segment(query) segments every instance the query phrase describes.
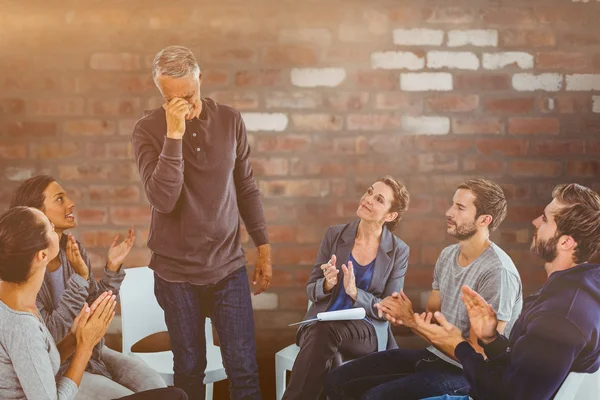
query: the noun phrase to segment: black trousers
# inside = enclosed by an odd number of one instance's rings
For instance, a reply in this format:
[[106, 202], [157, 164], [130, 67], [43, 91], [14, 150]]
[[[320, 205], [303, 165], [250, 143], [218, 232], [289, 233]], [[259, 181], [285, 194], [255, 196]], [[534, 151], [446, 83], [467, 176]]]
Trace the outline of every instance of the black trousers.
[[306, 400], [319, 399], [323, 391], [325, 377], [332, 367], [335, 356], [340, 352], [348, 357], [357, 358], [377, 351], [377, 339], [374, 327], [371, 323], [365, 320], [355, 320], [351, 321], [338, 321], [318, 322], [304, 329], [301, 333], [299, 341], [300, 351], [295, 361], [288, 386], [282, 400], [292, 400], [299, 399]]

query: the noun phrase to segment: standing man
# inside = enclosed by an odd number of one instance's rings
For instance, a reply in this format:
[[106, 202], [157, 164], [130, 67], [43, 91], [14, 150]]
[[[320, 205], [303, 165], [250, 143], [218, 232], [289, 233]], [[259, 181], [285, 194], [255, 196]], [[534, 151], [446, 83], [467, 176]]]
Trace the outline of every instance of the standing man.
[[268, 288], [272, 274], [271, 258], [264, 215], [259, 194], [249, 159], [250, 152], [244, 123], [238, 111], [200, 96], [202, 74], [193, 53], [185, 47], [171, 46], [160, 51], [154, 59], [152, 70], [154, 81], [166, 103], [151, 111], [136, 123], [132, 138], [134, 152], [145, 191], [152, 207], [152, 212], [148, 246], [153, 251], [149, 266], [155, 271], [155, 295], [164, 312], [174, 355], [174, 385], [186, 391], [190, 399], [204, 399], [205, 388], [203, 382], [206, 365], [205, 318], [210, 315], [219, 336], [224, 365], [230, 384], [231, 399], [261, 399], [256, 358], [253, 314], [244, 252], [241, 245], [240, 215], [258, 251], [252, 283], [258, 286], [255, 296]]

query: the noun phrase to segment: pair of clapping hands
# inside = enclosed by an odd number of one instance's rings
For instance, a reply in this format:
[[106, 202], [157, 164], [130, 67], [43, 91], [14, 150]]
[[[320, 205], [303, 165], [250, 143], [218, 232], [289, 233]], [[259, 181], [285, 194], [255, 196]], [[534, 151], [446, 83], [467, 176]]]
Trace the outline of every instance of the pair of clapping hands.
[[[443, 314], [438, 311], [434, 312], [414, 313], [410, 299], [401, 291], [385, 298], [375, 305], [380, 318], [384, 317], [394, 325], [404, 325], [416, 331], [425, 337], [433, 344], [448, 351], [452, 351], [460, 342], [464, 341], [461, 330], [446, 320]], [[462, 300], [468, 312], [471, 327], [477, 337], [486, 345], [496, 339], [498, 320], [496, 314], [491, 305], [486, 302], [477, 292], [465, 285], [462, 289]]]
[[[339, 271], [336, 266], [337, 257], [333, 254], [328, 262], [320, 266], [324, 274], [325, 281], [324, 282], [324, 292], [330, 292], [337, 284]], [[351, 261], [349, 261], [347, 266], [342, 263], [343, 279], [343, 283], [345, 291], [355, 302], [358, 294], [358, 288], [357, 290], [353, 265]]]
[[86, 303], [74, 321], [72, 325], [69, 333], [76, 338], [77, 347], [81, 347], [91, 350], [104, 336], [115, 314], [116, 300], [116, 296], [112, 294], [112, 291], [108, 291], [101, 294], [90, 306]]

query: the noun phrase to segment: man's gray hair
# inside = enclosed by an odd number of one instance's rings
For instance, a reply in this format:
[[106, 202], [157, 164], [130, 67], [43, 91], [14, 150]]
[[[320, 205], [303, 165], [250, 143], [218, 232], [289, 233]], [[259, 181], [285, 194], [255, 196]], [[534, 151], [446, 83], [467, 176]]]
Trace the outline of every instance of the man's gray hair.
[[161, 75], [177, 78], [187, 77], [191, 74], [198, 75], [200, 72], [200, 68], [192, 52], [188, 48], [181, 46], [170, 46], [163, 49], [155, 56], [152, 67], [153, 78], [156, 82], [156, 78]]

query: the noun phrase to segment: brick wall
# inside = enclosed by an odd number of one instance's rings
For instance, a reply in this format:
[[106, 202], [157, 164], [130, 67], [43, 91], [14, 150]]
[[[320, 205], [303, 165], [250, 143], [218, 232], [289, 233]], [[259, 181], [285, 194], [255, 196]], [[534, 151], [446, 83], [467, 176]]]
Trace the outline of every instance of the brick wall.
[[[113, 1], [55, 4], [40, 1], [5, 2], [0, 20], [0, 160], [2, 164], [0, 203], [4, 209], [14, 188], [22, 180], [38, 172], [55, 174], [77, 201], [78, 235], [86, 243], [99, 274], [111, 237], [133, 223], [139, 232], [128, 266], [146, 265], [149, 255], [145, 246], [150, 210], [133, 161], [129, 139], [132, 125], [144, 110], [162, 103], [149, 75], [150, 62], [159, 48], [178, 43], [193, 48], [204, 72], [203, 94], [243, 111], [253, 151], [252, 161], [263, 198], [273, 247], [274, 277], [270, 292], [254, 299], [260, 340], [278, 344], [291, 342], [294, 332], [285, 325], [301, 318], [307, 303], [303, 287], [326, 226], [353, 219], [358, 195], [378, 176], [389, 173], [405, 181], [412, 196], [411, 208], [397, 233], [412, 247], [406, 290], [415, 298], [430, 285], [433, 264], [441, 248], [453, 241], [446, 237], [443, 215], [457, 183], [468, 177], [485, 176], [503, 184], [509, 199], [508, 218], [493, 238], [512, 256], [520, 270], [528, 294], [546, 279], [539, 261], [528, 254], [532, 220], [549, 200], [551, 187], [560, 182], [576, 181], [599, 189], [600, 119], [600, 2], [591, 0], [461, 1], [454, 2], [373, 0], [369, 1], [261, 1], [179, 2]], [[249, 243], [249, 260], [255, 259]]]

